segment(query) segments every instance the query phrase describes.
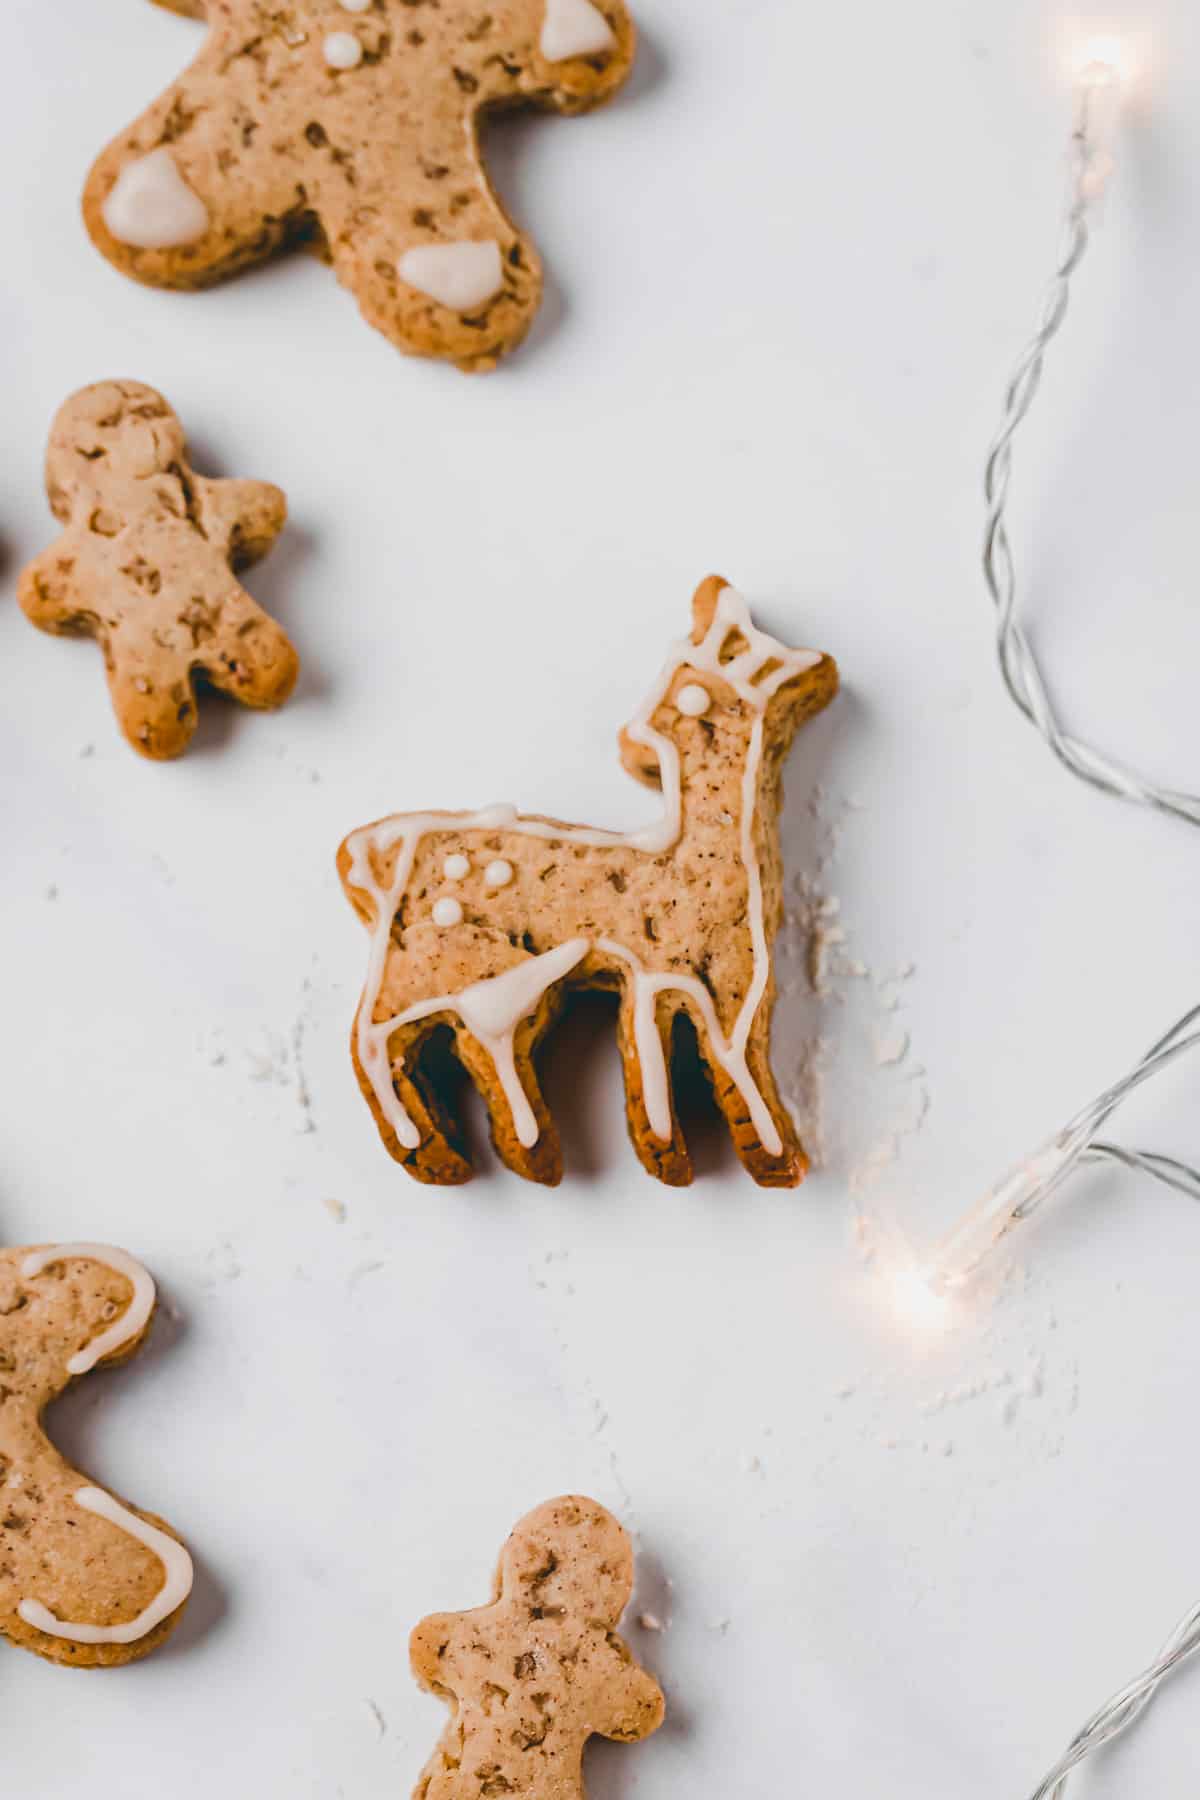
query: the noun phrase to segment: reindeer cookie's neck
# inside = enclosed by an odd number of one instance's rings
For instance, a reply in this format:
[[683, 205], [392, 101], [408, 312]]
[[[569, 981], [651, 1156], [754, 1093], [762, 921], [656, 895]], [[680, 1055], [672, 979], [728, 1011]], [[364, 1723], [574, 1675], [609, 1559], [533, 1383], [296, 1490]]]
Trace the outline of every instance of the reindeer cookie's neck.
[[[369, 895], [374, 911], [370, 968], [356, 1024], [357, 1053], [382, 1111], [403, 1147], [417, 1149], [421, 1134], [394, 1090], [388, 1051], [389, 1038], [399, 1026], [440, 1011], [455, 1011], [479, 1036], [479, 1022], [467, 1018], [463, 1003], [485, 1015], [489, 1029], [483, 1040], [494, 1058], [521, 1143], [528, 1148], [537, 1141], [537, 1124], [514, 1067], [512, 1048], [516, 1026], [535, 1011], [544, 993], [582, 960], [592, 943], [579, 938], [521, 966], [519, 982], [504, 976], [475, 984], [461, 994], [436, 996], [382, 1022], [373, 1017], [384, 980], [393, 920], [404, 894], [422, 836], [432, 829], [499, 829], [593, 847], [624, 848], [661, 856], [677, 846], [685, 832], [683, 767], [675, 741], [652, 722], [684, 669], [719, 680], [735, 692], [750, 714], [736, 830], [748, 887], [747, 913], [753, 953], [753, 978], [728, 1039], [721, 1029], [710, 994], [697, 979], [676, 972], [666, 975], [646, 970], [632, 951], [601, 937], [595, 947], [629, 966], [635, 989], [635, 1029], [652, 1130], [663, 1142], [671, 1139], [669, 1081], [654, 1014], [658, 993], [670, 989], [686, 991], [703, 1013], [713, 1048], [745, 1099], [767, 1154], [780, 1155], [783, 1146], [767, 1103], [750, 1072], [747, 1055], [750, 1033], [771, 979], [756, 826], [763, 773], [767, 710], [779, 687], [820, 663], [820, 652], [791, 650], [755, 627], [743, 596], [727, 587], [719, 595], [709, 627], [699, 644], [689, 637], [677, 644], [647, 699], [626, 728], [626, 739], [650, 750], [657, 760], [663, 797], [662, 815], [655, 824], [626, 835], [518, 817], [514, 808], [499, 806], [468, 816], [448, 814], [397, 815], [351, 837], [349, 883]], [[710, 700], [700, 681], [682, 685], [673, 697], [677, 712], [699, 716]], [[376, 878], [371, 858], [399, 847], [387, 887]], [[506, 1003], [499, 1018], [494, 1003], [502, 992]]]

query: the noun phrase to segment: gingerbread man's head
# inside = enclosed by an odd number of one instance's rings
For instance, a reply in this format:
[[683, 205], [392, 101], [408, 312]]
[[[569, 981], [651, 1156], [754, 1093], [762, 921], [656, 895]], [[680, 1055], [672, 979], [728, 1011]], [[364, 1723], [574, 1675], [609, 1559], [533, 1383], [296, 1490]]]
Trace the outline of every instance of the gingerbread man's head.
[[106, 505], [129, 481], [143, 481], [178, 470], [186, 465], [187, 451], [182, 424], [160, 393], [139, 382], [99, 382], [72, 395], [60, 408], [52, 423], [45, 464], [47, 494], [55, 517], [65, 525], [88, 520], [92, 508]]
[[628, 1603], [633, 1583], [633, 1556], [628, 1536], [614, 1516], [595, 1502], [579, 1496], [570, 1496], [542, 1505], [519, 1522], [502, 1551], [498, 1573], [498, 1598], [548, 1615], [571, 1614], [616, 1627]]

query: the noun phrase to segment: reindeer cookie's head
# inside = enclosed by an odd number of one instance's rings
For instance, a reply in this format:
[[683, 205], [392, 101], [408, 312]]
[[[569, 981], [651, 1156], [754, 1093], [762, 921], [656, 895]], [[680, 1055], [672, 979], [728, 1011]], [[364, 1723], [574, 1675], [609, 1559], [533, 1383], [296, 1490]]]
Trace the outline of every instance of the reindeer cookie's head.
[[551, 1501], [534, 1510], [516, 1525], [501, 1554], [497, 1585], [499, 1598], [551, 1616], [556, 1612], [616, 1626], [629, 1599], [633, 1583], [633, 1559], [628, 1537], [617, 1520], [595, 1501], [572, 1495]]
[[181, 423], [161, 394], [138, 382], [109, 380], [78, 391], [61, 407], [52, 424], [46, 459], [46, 484], [54, 515], [66, 525], [111, 497], [123, 483], [165, 473], [185, 461], [186, 445]]
[[621, 732], [621, 758], [628, 771], [650, 786], [661, 785], [660, 755], [653, 741], [655, 737], [681, 742], [695, 737], [697, 722], [706, 736], [748, 735], [759, 719], [787, 740], [802, 721], [825, 707], [837, 692], [838, 674], [833, 658], [816, 651], [788, 647], [754, 626], [745, 598], [720, 577], [710, 577], [700, 584], [693, 599], [692, 635], [677, 645], [643, 711]]

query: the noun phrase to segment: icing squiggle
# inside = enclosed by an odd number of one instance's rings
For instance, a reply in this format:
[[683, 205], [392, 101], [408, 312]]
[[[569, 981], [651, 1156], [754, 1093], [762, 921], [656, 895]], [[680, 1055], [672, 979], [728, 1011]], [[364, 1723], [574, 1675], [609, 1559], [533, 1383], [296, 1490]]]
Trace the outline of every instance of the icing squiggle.
[[187, 184], [170, 149], [165, 144], [122, 167], [101, 208], [105, 225], [114, 239], [133, 248], [157, 250], [183, 246], [201, 239], [209, 229], [210, 219], [206, 204]]
[[[573, 969], [593, 945], [581, 937], [457, 994], [424, 1001], [382, 1022], [373, 1021], [385, 974], [393, 921], [408, 883], [421, 839], [430, 831], [509, 831], [545, 840], [662, 854], [679, 843], [683, 828], [681, 763], [676, 745], [650, 723], [682, 667], [725, 681], [754, 714], [742, 785], [740, 848], [747, 876], [753, 975], [728, 1040], [721, 1030], [711, 995], [695, 977], [647, 971], [634, 954], [606, 938], [595, 946], [629, 966], [635, 994], [635, 1036], [652, 1130], [661, 1141], [671, 1141], [669, 1085], [653, 1007], [658, 992], [685, 991], [701, 1010], [714, 1053], [744, 1098], [763, 1146], [773, 1156], [784, 1147], [766, 1101], [745, 1060], [749, 1036], [771, 976], [755, 830], [767, 706], [779, 687], [820, 663], [820, 652], [790, 649], [754, 626], [744, 598], [728, 586], [720, 592], [710, 627], [699, 645], [688, 638], [677, 644], [645, 702], [626, 729], [627, 739], [652, 751], [658, 762], [664, 808], [659, 823], [627, 835], [518, 816], [513, 807], [497, 806], [472, 814], [436, 813], [398, 815], [350, 836], [348, 882], [371, 898], [374, 914], [367, 979], [356, 1022], [356, 1053], [384, 1117], [404, 1149], [419, 1147], [420, 1131], [395, 1092], [387, 1045], [399, 1027], [438, 1012], [456, 1012], [494, 1056], [523, 1146], [537, 1142], [536, 1122], [512, 1064], [512, 1031], [551, 984]], [[525, 992], [517, 977], [528, 980], [533, 999], [489, 1044], [464, 1010], [481, 991]], [[383, 855], [400, 845], [387, 889], [374, 876], [370, 854]], [[724, 661], [721, 653], [735, 633], [745, 647]], [[566, 958], [560, 973], [548, 973], [554, 958]]]
[[548, 0], [540, 40], [541, 54], [550, 62], [560, 62], [579, 56], [603, 53], [614, 48], [617, 40], [609, 22], [591, 0]]
[[67, 1362], [67, 1372], [73, 1375], [86, 1373], [102, 1360], [141, 1336], [155, 1306], [156, 1290], [153, 1278], [141, 1264], [122, 1250], [110, 1246], [82, 1243], [49, 1246], [30, 1253], [21, 1264], [22, 1279], [33, 1279], [51, 1265], [72, 1258], [94, 1261], [121, 1274], [132, 1284], [133, 1292], [130, 1303], [114, 1324], [79, 1350]]
[[194, 1578], [193, 1563], [186, 1549], [174, 1539], [129, 1511], [104, 1490], [86, 1485], [73, 1495], [76, 1505], [102, 1518], [140, 1542], [162, 1562], [164, 1574], [163, 1586], [147, 1607], [132, 1620], [110, 1627], [62, 1621], [37, 1600], [22, 1600], [16, 1609], [24, 1622], [48, 1635], [86, 1644], [129, 1644], [139, 1641], [179, 1608], [190, 1594]]

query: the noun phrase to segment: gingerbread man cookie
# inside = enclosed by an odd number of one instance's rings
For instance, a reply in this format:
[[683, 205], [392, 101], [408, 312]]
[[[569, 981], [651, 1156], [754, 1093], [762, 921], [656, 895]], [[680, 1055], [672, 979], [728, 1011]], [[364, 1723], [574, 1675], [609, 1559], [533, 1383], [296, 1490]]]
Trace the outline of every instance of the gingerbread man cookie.
[[487, 113], [524, 104], [574, 114], [609, 97], [630, 72], [635, 32], [621, 0], [174, 0], [172, 8], [208, 20], [208, 40], [190, 68], [142, 118], [99, 156], [85, 187], [83, 213], [94, 243], [122, 272], [153, 285], [190, 289], [211, 283], [291, 242], [307, 242], [329, 261], [370, 322], [403, 351], [451, 360], [466, 369], [487, 369], [524, 337], [539, 305], [543, 278], [534, 246], [509, 220], [487, 178], [479, 145], [480, 120]]
[[71, 1468], [47, 1440], [41, 1416], [76, 1376], [130, 1358], [145, 1340], [155, 1305], [155, 1284], [145, 1269], [119, 1249], [87, 1244], [66, 1244], [0, 1252], [0, 1634], [51, 1660], [83, 1666], [112, 1665], [136, 1660], [161, 1644], [179, 1620], [192, 1587], [192, 1564], [186, 1550], [161, 1519], [126, 1506]]
[[411, 1669], [421, 1686], [446, 1700], [453, 1714], [415, 1789], [414, 1800], [481, 1800], [481, 1796], [517, 1795], [524, 1800], [585, 1800], [581, 1758], [589, 1736], [598, 1735], [628, 1743], [648, 1737], [663, 1721], [665, 1700], [655, 1680], [636, 1663], [615, 1629], [632, 1592], [633, 1560], [629, 1537], [615, 1518], [592, 1499], [570, 1495], [544, 1504], [518, 1523], [502, 1552], [490, 1606], [426, 1618], [411, 1635]]
[[62, 406], [51, 429], [45, 478], [52, 510], [65, 529], [58, 542], [22, 571], [19, 600], [32, 623], [53, 634], [95, 636], [103, 649], [114, 710], [129, 744], [148, 758], [168, 759], [184, 751], [197, 725], [196, 674], [251, 708], [275, 708], [294, 688], [299, 662], [287, 636], [242, 587], [234, 573], [267, 553], [286, 520], [286, 500], [279, 489], [258, 481], [205, 479], [190, 469], [182, 426], [162, 395], [134, 381], [99, 383], [78, 392]]
[[396, 814], [354, 833], [341, 847], [338, 866], [350, 901], [372, 933], [369, 972], [351, 1041], [359, 1081], [389, 1151], [419, 1180], [462, 1182], [472, 1173], [452, 1117], [422, 1067], [421, 1053], [433, 1033], [452, 1031], [455, 1052], [485, 1099], [497, 1152], [517, 1174], [551, 1184], [561, 1177], [561, 1148], [533, 1069], [535, 1053], [569, 988], [602, 988], [620, 994], [620, 1034], [630, 1135], [646, 1170], [674, 1186], [691, 1181], [691, 1163], [673, 1105], [670, 1065], [675, 1020], [688, 1017], [737, 1153], [752, 1176], [763, 1185], [796, 1185], [808, 1162], [773, 1082], [768, 1053], [773, 986], [770, 946], [783, 912], [777, 818], [782, 763], [797, 726], [827, 705], [837, 689], [837, 665], [819, 652], [791, 649], [755, 628], [744, 600], [719, 578], [709, 578], [695, 593], [692, 634], [676, 647], [645, 704], [621, 736], [626, 769], [664, 794], [660, 823], [630, 835], [574, 826], [496, 806], [477, 813]]

